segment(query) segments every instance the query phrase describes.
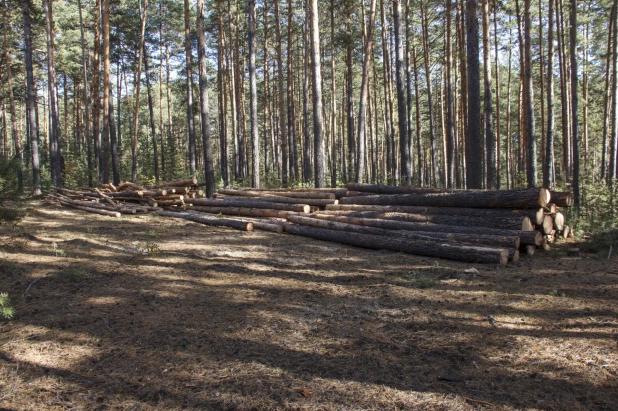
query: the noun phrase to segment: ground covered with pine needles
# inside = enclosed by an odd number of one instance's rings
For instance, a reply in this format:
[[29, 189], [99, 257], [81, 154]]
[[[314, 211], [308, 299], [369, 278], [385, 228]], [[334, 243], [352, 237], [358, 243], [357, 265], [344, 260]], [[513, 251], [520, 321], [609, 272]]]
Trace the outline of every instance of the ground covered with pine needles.
[[567, 258], [566, 250], [574, 244], [563, 244], [505, 267], [466, 264], [383, 251], [371, 251], [282, 234], [233, 231], [150, 215], [115, 219], [32, 202], [27, 217], [18, 224], [0, 226], [0, 292], [8, 292], [16, 315], [11, 321], [0, 319], [0, 408], [14, 410], [148, 410], [213, 409], [243, 410], [566, 409], [615, 409], [618, 378], [618, 263], [593, 254]]

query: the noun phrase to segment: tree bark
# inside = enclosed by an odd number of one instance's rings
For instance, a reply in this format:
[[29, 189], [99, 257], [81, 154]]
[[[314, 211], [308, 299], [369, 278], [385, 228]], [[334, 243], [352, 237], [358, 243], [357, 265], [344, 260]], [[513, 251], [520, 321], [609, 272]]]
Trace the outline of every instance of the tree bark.
[[[145, 38], [145, 31], [147, 14], [148, 0], [144, 0], [143, 6], [140, 2], [140, 13], [141, 31], [139, 49], [139, 55], [136, 75], [135, 90], [134, 114], [133, 125], [132, 148], [132, 182], [137, 184], [138, 172], [138, 133], [140, 100], [141, 75], [143, 56], [145, 50], [144, 46]], [[106, 2], [110, 0], [102, 0]]]
[[468, 188], [478, 189], [483, 188], [483, 166], [482, 161], [478, 161], [483, 157], [480, 129], [481, 125], [480, 98], [480, 84], [478, 22], [478, 0], [466, 0], [467, 58], [467, 93], [468, 104], [467, 111], [467, 131], [465, 148], [466, 168], [466, 180]]
[[190, 32], [190, 11], [189, 0], [184, 0], [184, 9], [185, 57], [185, 65], [187, 80], [186, 101], [187, 99], [187, 125], [189, 152], [189, 162], [191, 175], [195, 175], [197, 163], [196, 142], [194, 118], [193, 96], [192, 59], [192, 52]]
[[[257, 110], [257, 89], [255, 51], [255, 0], [248, 0], [248, 32], [249, 54], [250, 99], [250, 122], [252, 146], [252, 185], [256, 188], [260, 188], [260, 161], [259, 140]], [[204, 54], [204, 65], [206, 62], [206, 58]], [[214, 174], [212, 178], [214, 184]], [[214, 192], [214, 186], [212, 191]]]
[[[362, 183], [364, 172], [364, 161], [366, 148], [365, 143], [366, 121], [368, 88], [370, 64], [373, 52], [373, 36], [376, 5], [376, 0], [371, 0], [369, 19], [365, 41], [363, 57], [363, 61], [359, 109], [357, 138], [358, 142], [358, 154], [359, 160], [356, 165], [356, 182]], [[393, 7], [399, 7], [399, 14], [401, 11], [401, 1], [394, 1]], [[396, 25], [399, 24], [399, 18], [396, 18]]]
[[158, 147], [156, 135], [156, 131], [154, 119], [154, 111], [151, 88], [151, 84], [149, 76], [148, 54], [144, 48], [144, 73], [146, 80], [148, 105], [150, 122], [149, 123], [151, 130], [151, 135], [153, 147], [153, 161], [155, 177], [156, 184], [158, 184], [160, 177], [159, 168], [158, 151]]
[[497, 189], [496, 150], [496, 138], [493, 127], [492, 109], [491, 72], [490, 45], [490, 13], [489, 0], [483, 0], [482, 8], [483, 32], [483, 49], [484, 71], [484, 103], [485, 125], [486, 161], [487, 176], [486, 185], [486, 189]]
[[579, 146], [578, 111], [578, 93], [577, 50], [577, 0], [571, 0], [571, 17], [570, 40], [571, 68], [571, 109], [573, 156], [573, 182], [574, 204], [579, 212], [580, 202], [580, 169]]
[[490, 245], [496, 247], [504, 247], [518, 249], [520, 245], [520, 239], [517, 235], [507, 236], [501, 236], [481, 234], [451, 233], [428, 232], [420, 231], [392, 230], [358, 225], [313, 218], [310, 216], [291, 215], [287, 218], [290, 222], [301, 225], [327, 229], [354, 233], [386, 236], [392, 238], [400, 238], [413, 241], [419, 240], [436, 241], [446, 243], [473, 243]]
[[537, 160], [536, 153], [537, 145], [535, 131], [534, 106], [533, 90], [532, 55], [532, 41], [531, 37], [532, 31], [531, 12], [530, 10], [531, 0], [524, 0], [524, 21], [525, 53], [524, 90], [525, 96], [524, 100], [526, 120], [527, 164], [527, 187], [532, 188], [537, 186]]
[[310, 206], [306, 204], [297, 204], [279, 203], [267, 201], [261, 198], [251, 199], [231, 199], [227, 198], [223, 200], [213, 199], [185, 199], [185, 202], [197, 206], [220, 207], [231, 207], [250, 208], [267, 209], [289, 211], [305, 213], [309, 213], [310, 209]]
[[32, 55], [32, 41], [31, 26], [29, 6], [29, 0], [22, 0], [22, 9], [24, 21], [24, 35], [25, 57], [26, 72], [27, 94], [27, 104], [31, 147], [32, 165], [32, 192], [34, 196], [42, 195], [41, 186], [41, 180], [38, 143], [39, 139], [39, 129], [37, 119], [35, 95], [33, 66]]
[[276, 38], [276, 46], [278, 73], [279, 111], [279, 129], [281, 145], [281, 160], [282, 158], [281, 170], [282, 186], [287, 187], [288, 183], [288, 172], [289, 168], [288, 155], [288, 139], [286, 127], [286, 113], [285, 106], [286, 102], [285, 97], [285, 93], [283, 83], [283, 65], [281, 27], [279, 8], [279, 0], [274, 0], [275, 12], [275, 18], [276, 22], [275, 26]]
[[382, 249], [413, 254], [417, 255], [449, 259], [474, 263], [498, 263], [504, 265], [508, 262], [508, 250], [504, 248], [475, 247], [467, 245], [438, 243], [434, 241], [415, 241], [395, 239], [384, 236], [352, 233], [318, 228], [294, 225], [290, 225], [285, 228], [288, 233], [328, 241], [370, 249]]
[[548, 25], [548, 29], [547, 78], [547, 122], [544, 170], [543, 171], [543, 187], [548, 188], [553, 188], [553, 182], [555, 181], [554, 168], [554, 78], [554, 49], [553, 45], [554, 37], [554, 0], [549, 0]]
[[382, 195], [342, 198], [340, 204], [390, 205], [428, 206], [439, 207], [460, 207], [483, 208], [533, 208], [544, 207], [549, 203], [550, 197], [549, 191], [545, 189], [529, 189], [525, 190], [501, 191], [463, 191], [447, 193], [429, 194], [414, 194]]
[[214, 216], [202, 215], [185, 212], [172, 212], [160, 210], [156, 213], [161, 216], [180, 218], [207, 225], [221, 227], [228, 227], [244, 231], [253, 231], [253, 223], [249, 222], [223, 218], [213, 215]]
[[320, 188], [325, 186], [325, 167], [323, 110], [322, 85], [320, 54], [319, 20], [317, 0], [310, 0], [311, 10], [310, 16], [311, 20], [311, 44], [312, 66], [312, 79], [314, 127], [314, 183], [316, 188]]

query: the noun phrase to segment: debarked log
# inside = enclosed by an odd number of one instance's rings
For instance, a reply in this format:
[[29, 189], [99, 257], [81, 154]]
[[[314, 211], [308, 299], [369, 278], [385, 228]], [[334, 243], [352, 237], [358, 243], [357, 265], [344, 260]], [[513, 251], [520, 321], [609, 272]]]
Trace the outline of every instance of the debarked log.
[[443, 243], [432, 241], [408, 240], [391, 238], [384, 236], [354, 233], [311, 227], [290, 224], [286, 227], [286, 231], [291, 234], [303, 236], [325, 241], [335, 242], [364, 248], [389, 250], [408, 253], [423, 256], [433, 257], [473, 263], [488, 263], [507, 264], [509, 255], [507, 248], [480, 247], [468, 245]]

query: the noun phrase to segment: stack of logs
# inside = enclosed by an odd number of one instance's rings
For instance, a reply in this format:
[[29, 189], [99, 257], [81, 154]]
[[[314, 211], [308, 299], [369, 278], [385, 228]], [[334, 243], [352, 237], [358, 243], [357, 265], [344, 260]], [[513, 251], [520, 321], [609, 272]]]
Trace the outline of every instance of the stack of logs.
[[464, 261], [505, 264], [509, 261], [517, 262], [521, 250], [532, 256], [538, 248], [548, 248], [558, 235], [569, 236], [570, 230], [559, 208], [572, 206], [573, 201], [571, 193], [551, 193], [546, 189], [489, 191], [481, 190], [448, 190], [413, 188], [349, 183], [347, 195], [339, 200], [339, 204], [327, 205], [324, 211], [318, 211], [308, 216], [291, 216], [287, 219], [296, 225], [287, 226], [287, 232], [366, 248], [395, 250], [419, 255]]
[[168, 182], [147, 189], [126, 182], [117, 187], [105, 185], [100, 189], [84, 189], [77, 191], [56, 188], [57, 194], [49, 194], [50, 200], [86, 211], [115, 216], [152, 211], [162, 216], [181, 218], [208, 225], [229, 227], [247, 231], [258, 229], [280, 233], [282, 232], [366, 248], [391, 250], [431, 257], [444, 258], [468, 262], [497, 263], [518, 262], [521, 250], [531, 256], [539, 248], [548, 249], [558, 236], [568, 237], [571, 231], [559, 209], [572, 206], [573, 200], [570, 193], [550, 192], [546, 189], [489, 191], [481, 190], [452, 190], [404, 187], [350, 183], [344, 189], [256, 189], [250, 188], [222, 189], [212, 198], [204, 198], [195, 179]]

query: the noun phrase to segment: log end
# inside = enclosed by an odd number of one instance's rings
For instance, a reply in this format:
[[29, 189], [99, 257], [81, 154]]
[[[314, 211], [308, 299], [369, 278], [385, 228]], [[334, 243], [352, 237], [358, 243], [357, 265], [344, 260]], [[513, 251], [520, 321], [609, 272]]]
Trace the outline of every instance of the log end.
[[533, 231], [535, 230], [535, 226], [532, 222], [530, 218], [526, 216], [522, 218], [522, 225], [521, 230], [524, 231]]
[[509, 250], [509, 260], [514, 263], [518, 263], [520, 259], [520, 253], [518, 249], [513, 249]]
[[543, 231], [546, 234], [551, 234], [551, 233], [554, 229], [554, 221], [550, 215], [546, 216], [545, 217], [542, 225]]
[[308, 214], [311, 212], [311, 206], [307, 205], [304, 205], [303, 208], [303, 213]]
[[545, 188], [541, 188], [539, 191], [539, 204], [541, 207], [545, 207], [549, 203], [551, 198], [551, 194], [549, 190]]

